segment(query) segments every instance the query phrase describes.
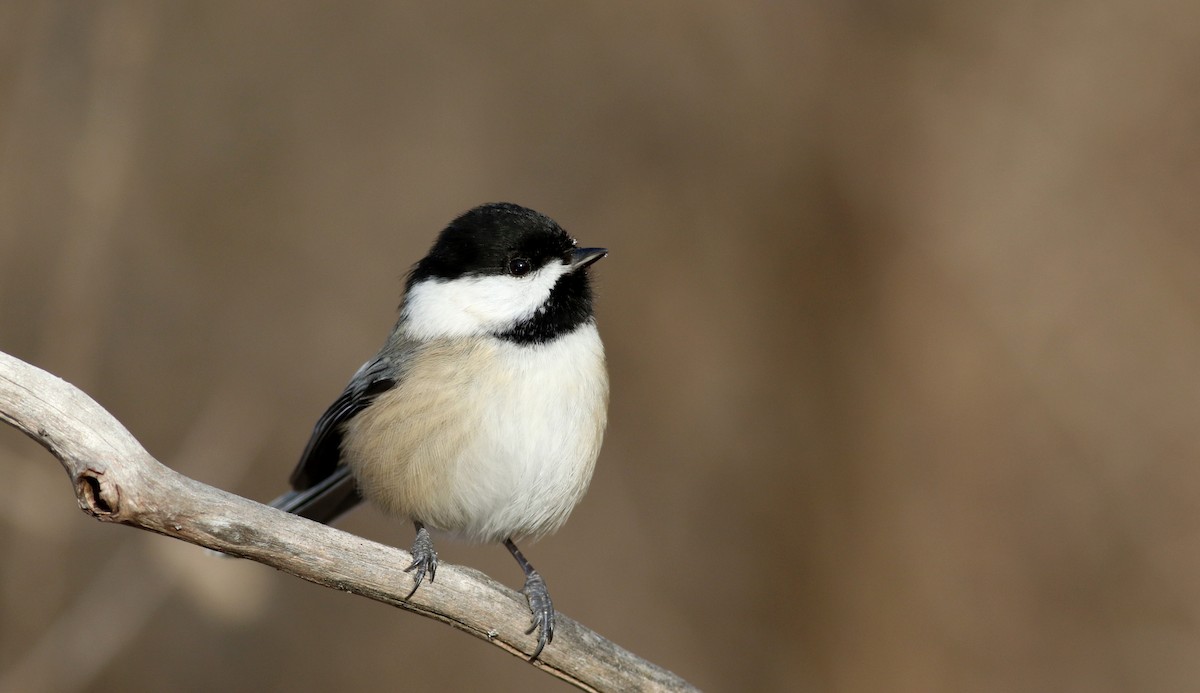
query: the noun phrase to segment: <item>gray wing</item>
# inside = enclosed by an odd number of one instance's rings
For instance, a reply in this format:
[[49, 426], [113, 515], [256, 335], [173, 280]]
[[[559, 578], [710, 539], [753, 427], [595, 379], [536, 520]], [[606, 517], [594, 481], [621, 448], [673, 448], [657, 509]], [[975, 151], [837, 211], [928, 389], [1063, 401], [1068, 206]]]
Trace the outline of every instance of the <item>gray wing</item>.
[[349, 469], [340, 462], [340, 449], [344, 424], [364, 409], [381, 393], [393, 387], [396, 381], [391, 358], [381, 355], [363, 365], [353, 377], [345, 390], [319, 418], [299, 462], [289, 478], [293, 490], [271, 501], [271, 506], [324, 523], [330, 522], [359, 503], [361, 498]]

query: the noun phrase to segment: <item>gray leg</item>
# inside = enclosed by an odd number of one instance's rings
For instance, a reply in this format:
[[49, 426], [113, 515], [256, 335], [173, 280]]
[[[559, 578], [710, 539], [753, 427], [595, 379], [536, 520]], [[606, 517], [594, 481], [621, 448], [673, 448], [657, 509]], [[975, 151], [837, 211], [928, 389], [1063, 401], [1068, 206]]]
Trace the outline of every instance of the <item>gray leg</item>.
[[414, 578], [414, 586], [405, 599], [411, 598], [428, 573], [430, 583], [434, 581], [438, 562], [438, 556], [433, 546], [432, 540], [423, 523], [417, 521], [413, 523], [417, 533], [411, 552], [413, 559], [411, 564], [406, 568], [405, 572], [416, 571]]
[[552, 641], [553, 637], [555, 611], [544, 580], [523, 555], [511, 539], [505, 539], [504, 544], [521, 567], [526, 577], [523, 593], [526, 595], [532, 616], [532, 622], [526, 634], [539, 630], [538, 645], [528, 661], [536, 660], [546, 645]]

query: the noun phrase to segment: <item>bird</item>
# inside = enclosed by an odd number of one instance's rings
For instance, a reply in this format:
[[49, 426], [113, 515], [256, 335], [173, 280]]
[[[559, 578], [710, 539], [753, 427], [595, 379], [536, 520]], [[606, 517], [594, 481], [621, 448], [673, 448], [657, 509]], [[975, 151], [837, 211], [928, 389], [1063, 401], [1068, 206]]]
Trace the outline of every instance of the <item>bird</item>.
[[396, 322], [381, 349], [355, 372], [344, 390], [319, 418], [290, 478], [291, 490], [272, 501], [272, 507], [327, 524], [365, 499], [388, 515], [410, 521], [417, 533], [411, 549], [412, 597], [425, 579], [434, 582], [439, 561], [431, 532], [480, 543], [505, 545], [525, 575], [523, 590], [532, 618], [526, 634], [538, 633], [532, 662], [554, 638], [555, 610], [544, 580], [515, 543], [534, 541], [558, 530], [587, 492], [606, 429], [609, 385], [605, 354], [596, 323], [589, 268], [608, 253], [606, 248], [582, 247], [552, 218], [514, 203], [488, 203], [463, 212], [439, 233], [429, 252], [409, 271]]

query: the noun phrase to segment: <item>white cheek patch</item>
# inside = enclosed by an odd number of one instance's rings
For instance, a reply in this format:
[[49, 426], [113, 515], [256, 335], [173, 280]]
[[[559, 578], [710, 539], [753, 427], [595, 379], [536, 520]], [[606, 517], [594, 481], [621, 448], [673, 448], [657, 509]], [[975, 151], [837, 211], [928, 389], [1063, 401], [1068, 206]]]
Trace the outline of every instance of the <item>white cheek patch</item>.
[[536, 271], [523, 277], [496, 275], [462, 277], [453, 280], [427, 279], [414, 285], [405, 298], [403, 311], [404, 329], [408, 336], [421, 340], [443, 337], [477, 336], [506, 329], [518, 322], [531, 317], [543, 306], [555, 284], [570, 269], [561, 261], [555, 260]]

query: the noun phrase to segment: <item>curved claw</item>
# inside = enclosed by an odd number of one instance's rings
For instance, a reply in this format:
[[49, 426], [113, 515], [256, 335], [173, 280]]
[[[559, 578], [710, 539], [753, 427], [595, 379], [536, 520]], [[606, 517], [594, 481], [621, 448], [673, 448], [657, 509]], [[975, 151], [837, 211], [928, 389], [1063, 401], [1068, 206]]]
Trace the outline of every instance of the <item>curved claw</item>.
[[428, 573], [430, 583], [435, 580], [438, 561], [438, 556], [433, 546], [432, 540], [427, 531], [422, 525], [418, 530], [411, 552], [413, 558], [412, 562], [403, 572], [415, 572], [413, 588], [405, 598], [406, 600], [411, 598]]
[[545, 647], [553, 640], [555, 612], [543, 578], [535, 571], [531, 571], [526, 580], [523, 591], [527, 598], [532, 616], [531, 626], [524, 633], [531, 634], [535, 631], [539, 631], [538, 644], [529, 661], [536, 660]]

